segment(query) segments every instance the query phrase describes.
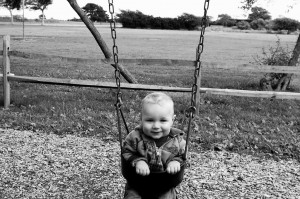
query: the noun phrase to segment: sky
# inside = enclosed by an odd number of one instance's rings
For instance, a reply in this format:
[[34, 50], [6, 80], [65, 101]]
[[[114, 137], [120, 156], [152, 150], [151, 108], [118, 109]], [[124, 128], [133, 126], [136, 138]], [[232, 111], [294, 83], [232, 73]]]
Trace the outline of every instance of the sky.
[[[176, 17], [186, 13], [193, 14], [197, 16], [202, 16], [203, 14], [204, 0], [128, 0], [114, 0], [115, 10], [118, 13], [121, 9], [134, 11], [138, 10], [147, 15], [152, 15], [155, 17]], [[300, 0], [260, 0], [254, 6], [262, 7], [269, 11], [273, 19], [280, 17], [288, 17], [300, 21]], [[239, 8], [241, 5], [241, 0], [211, 0], [209, 5], [208, 16], [212, 16], [215, 21], [219, 14], [227, 14], [234, 18], [244, 19], [248, 17], [248, 13]], [[54, 18], [52, 19], [66, 20], [75, 18], [79, 18], [76, 12], [71, 7], [67, 0], [53, 0], [53, 4], [48, 7], [44, 14], [47, 19]], [[108, 0], [76, 0], [80, 7], [84, 6], [88, 3], [94, 3], [101, 6], [104, 10], [108, 11]], [[41, 11], [33, 11], [25, 10], [25, 17], [29, 19], [36, 19], [41, 13]], [[0, 8], [0, 16], [10, 16], [8, 10], [4, 8]], [[18, 11], [14, 10], [12, 14], [16, 15], [17, 14], [22, 15], [22, 11]], [[293, 5], [293, 9], [290, 9], [289, 5]]]

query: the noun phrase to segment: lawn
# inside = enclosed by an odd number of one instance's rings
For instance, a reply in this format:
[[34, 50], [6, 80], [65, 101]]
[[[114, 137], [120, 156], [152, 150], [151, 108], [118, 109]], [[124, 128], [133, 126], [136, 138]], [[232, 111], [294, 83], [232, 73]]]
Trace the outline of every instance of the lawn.
[[[246, 163], [266, 160], [271, 161], [270, 165], [300, 160], [300, 101], [223, 96], [203, 94], [201, 101], [201, 108], [199, 116], [195, 118], [192, 126], [193, 131], [191, 138], [191, 152], [195, 158], [191, 162], [196, 165], [201, 159], [204, 154], [216, 150], [221, 150], [222, 158], [217, 160], [223, 163], [226, 159], [224, 153], [234, 154], [239, 153], [239, 161], [250, 154], [252, 158], [248, 159]], [[93, 147], [88, 142], [94, 143], [108, 140], [116, 145], [117, 133], [114, 108], [115, 96], [115, 90], [109, 89], [83, 88], [20, 83], [12, 82], [12, 105], [8, 110], [0, 109], [0, 127], [4, 129], [29, 130], [33, 137], [38, 140], [49, 140], [52, 144], [60, 138], [67, 139], [76, 145], [87, 145], [89, 152]], [[22, 40], [22, 26], [0, 25], [0, 35], [11, 34], [11, 50], [33, 53], [95, 59], [104, 58], [93, 37], [84, 26], [47, 26], [29, 25], [25, 27], [26, 40]], [[117, 36], [120, 58], [159, 58], [195, 60], [195, 51], [199, 37], [199, 31], [174, 31], [117, 29]], [[208, 62], [216, 62], [230, 64], [248, 64], [254, 61], [253, 57], [261, 55], [263, 47], [267, 48], [272, 45], [280, 38], [281, 42], [292, 50], [298, 35], [280, 35], [251, 33], [212, 31], [208, 29], [205, 34], [203, 61]], [[114, 81], [114, 68], [99, 62], [82, 63], [70, 62], [63, 62], [59, 60], [30, 59], [11, 57], [11, 72], [17, 75], [21, 75], [104, 81]], [[193, 67], [180, 66], [148, 65], [131, 64], [125, 66], [135, 76], [139, 83], [185, 87], [190, 87], [193, 80]], [[202, 75], [202, 87], [254, 90], [259, 90], [258, 83], [263, 74], [251, 72], [247, 73], [236, 71], [204, 69]], [[146, 91], [123, 91], [124, 110], [130, 129], [139, 123], [139, 105], [141, 98], [145, 95]], [[189, 105], [190, 95], [181, 93], [169, 93], [174, 99], [176, 106], [176, 127], [182, 128], [185, 123], [184, 111]], [[85, 187], [90, 182], [84, 181], [81, 189], [92, 191], [85, 196], [92, 198], [99, 190], [103, 191], [103, 187]], [[112, 44], [108, 27], [96, 26], [109, 46]], [[296, 75], [292, 84], [293, 91], [299, 92], [299, 81]], [[1, 133], [2, 147], [8, 144], [7, 133]], [[70, 195], [63, 195], [67, 197], [84, 197], [70, 188]], [[292, 169], [296, 174], [299, 170], [299, 163], [292, 162]], [[196, 179], [198, 184], [189, 186], [191, 192], [202, 183], [201, 179]], [[18, 164], [8, 178], [17, 177], [12, 173], [19, 171]], [[16, 148], [12, 145], [11, 149], [14, 153], [19, 153], [20, 148]], [[250, 195], [263, 197], [263, 193], [259, 191]], [[83, 173], [87, 179], [93, 176], [92, 172]], [[183, 188], [186, 188], [193, 178], [189, 178]], [[7, 147], [3, 147], [4, 154], [9, 154]], [[68, 154], [64, 152], [63, 161], [68, 158]], [[22, 136], [17, 133], [16, 142], [22, 144], [17, 136]], [[8, 156], [17, 164], [15, 156]], [[79, 167], [76, 165], [70, 168], [78, 171]], [[29, 150], [34, 149], [27, 140]], [[80, 182], [72, 178], [69, 183]], [[95, 164], [84, 160], [86, 165]], [[55, 186], [59, 186], [59, 181], [54, 181]], [[121, 188], [114, 184], [118, 192]], [[291, 194], [290, 198], [300, 196]], [[53, 177], [44, 177], [47, 181]], [[192, 168], [187, 175], [192, 175]], [[63, 185], [61, 190], [68, 190]], [[4, 98], [0, 95], [1, 104]], [[113, 148], [115, 154], [118, 148]], [[216, 186], [209, 189], [216, 190]], [[109, 189], [110, 194], [115, 192]], [[209, 168], [209, 164], [203, 166]], [[60, 193], [54, 191], [54, 195]], [[31, 159], [27, 158], [25, 162]], [[19, 178], [18, 182], [22, 184]]]

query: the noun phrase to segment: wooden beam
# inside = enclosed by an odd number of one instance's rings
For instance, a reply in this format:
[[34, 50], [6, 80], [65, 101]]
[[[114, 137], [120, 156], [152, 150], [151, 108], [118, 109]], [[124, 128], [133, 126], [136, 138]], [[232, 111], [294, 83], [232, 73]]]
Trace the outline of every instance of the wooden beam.
[[[87, 87], [108, 88], [117, 88], [116, 83], [112, 82], [103, 82], [87, 80], [68, 79], [54, 78], [33, 77], [25, 76], [19, 76], [13, 75], [8, 77], [9, 81], [25, 82], [30, 83], [35, 83], [48, 84], [59, 85], [74, 86]], [[191, 92], [191, 89], [189, 88], [172, 87], [155, 85], [132, 84], [129, 83], [121, 83], [121, 89], [140, 90], [162, 91], [181, 92]]]
[[[121, 74], [124, 74], [122, 75], [126, 80], [126, 81], [130, 83], [134, 83], [137, 84], [138, 82], [131, 73], [127, 73], [129, 72], [124, 68], [124, 66], [120, 64], [117, 64], [117, 65], [119, 69]], [[115, 64], [110, 64], [115, 68], [116, 70], [116, 66]]]
[[[66, 79], [54, 78], [33, 77], [21, 76], [9, 75], [8, 78], [9, 81], [25, 82], [30, 83], [51, 84], [56, 85], [77, 86], [84, 87], [111, 88], [117, 88], [115, 83], [111, 82], [103, 82], [87, 80]], [[245, 97], [258, 97], [262, 98], [283, 99], [287, 99], [300, 100], [300, 93], [285, 92], [263, 91], [254, 91], [244, 90], [226, 89], [204, 88], [200, 88], [200, 92], [203, 93], [217, 95], [223, 95]], [[155, 91], [178, 92], [191, 92], [191, 88], [173, 87], [155, 85], [133, 84], [125, 83], [121, 83], [121, 88], [128, 90], [144, 90]]]
[[234, 65], [230, 65], [222, 63], [212, 62], [204, 62], [204, 68], [217, 69], [233, 70], [247, 72], [253, 72], [272, 73], [289, 73], [300, 74], [300, 67], [290, 66], [283, 66], [259, 65], [242, 64]]
[[[203, 69], [220, 69], [240, 71], [247, 72], [251, 72], [274, 73], [287, 73], [300, 74], [300, 67], [290, 66], [281, 66], [259, 65], [255, 65], [243, 64], [235, 65], [223, 63], [211, 62], [202, 62]], [[79, 58], [65, 57], [53, 55], [47, 55], [35, 53], [28, 53], [17, 51], [9, 51], [10, 55], [18, 57], [26, 58], [39, 59], [50, 59], [48, 60], [58, 59], [62, 61], [71, 62], [82, 63], [101, 62], [105, 64], [113, 64], [105, 59], [91, 59]], [[185, 60], [163, 59], [119, 59], [119, 64], [130, 64], [153, 65], [166, 65], [166, 66], [170, 65], [189, 66], [193, 67], [195, 65], [195, 61], [189, 60]]]
[[255, 97], [264, 98], [279, 99], [283, 99], [300, 100], [300, 93], [285, 92], [265, 91], [255, 91], [245, 90], [225, 89], [205, 88], [201, 88], [200, 91], [206, 93], [206, 94], [223, 95], [233, 96], [246, 97]]
[[10, 104], [10, 84], [8, 78], [8, 77], [10, 73], [10, 62], [9, 53], [8, 53], [10, 49], [10, 37], [9, 35], [5, 35], [3, 38], [3, 61], [2, 59], [3, 65], [3, 90], [4, 104], [4, 108], [8, 108]]
[[91, 21], [86, 15], [84, 11], [80, 8], [76, 0], [67, 0], [73, 9], [78, 15], [92, 34], [102, 51], [106, 59], [110, 59], [112, 57], [112, 53], [111, 53], [102, 37], [94, 25]]

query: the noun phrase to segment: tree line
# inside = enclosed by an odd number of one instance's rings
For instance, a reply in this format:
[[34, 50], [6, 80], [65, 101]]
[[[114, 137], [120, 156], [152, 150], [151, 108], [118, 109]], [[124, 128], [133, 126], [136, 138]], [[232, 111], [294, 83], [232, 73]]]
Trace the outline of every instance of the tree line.
[[[179, 30], [179, 29], [194, 30], [198, 29], [201, 24], [201, 17], [186, 13], [174, 18], [169, 18], [155, 17], [151, 15], [146, 15], [140, 11], [120, 10], [120, 13], [116, 14], [116, 21], [122, 24], [124, 28], [158, 29], [162, 29]], [[208, 16], [207, 25], [220, 25], [228, 27], [236, 26], [239, 29], [245, 30], [249, 29], [260, 30], [266, 29], [267, 30], [273, 30], [277, 31], [281, 30], [285, 30], [289, 33], [300, 29], [300, 22], [296, 20], [288, 18], [279, 18], [272, 20], [269, 12], [265, 9], [261, 7], [251, 7], [251, 12], [246, 20], [235, 19], [227, 14], [220, 14], [217, 20], [213, 21]], [[88, 3], [83, 7], [81, 8], [92, 22], [109, 22], [109, 16], [105, 10], [99, 5], [92, 3]], [[39, 10], [43, 13], [39, 17], [41, 20], [43, 26], [45, 17], [44, 10], [53, 3], [53, 0], [26, 0], [24, 3], [26, 9]], [[17, 9], [18, 11], [21, 7], [23, 0], [0, 0], [0, 7], [5, 7], [10, 11], [11, 17], [12, 24], [14, 20], [19, 18], [12, 15], [12, 10]], [[74, 18], [68, 21], [81, 21], [80, 19]]]
[[[201, 24], [201, 18], [191, 14], [185, 13], [177, 17], [173, 18], [169, 18], [155, 17], [151, 15], [147, 15], [139, 11], [124, 10], [120, 10], [120, 13], [116, 14], [116, 21], [122, 24], [124, 28], [158, 29], [162, 29], [179, 30], [177, 29], [196, 30]], [[228, 27], [236, 26], [238, 29], [247, 30], [245, 29], [263, 30], [263, 29], [276, 31], [281, 30], [287, 30], [289, 33], [300, 29], [300, 25], [299, 21], [293, 19], [287, 18], [277, 18], [272, 20], [269, 12], [265, 9], [261, 7], [251, 7], [251, 11], [247, 19], [242, 20], [233, 18], [227, 14], [220, 14], [217, 20], [211, 21], [212, 17], [208, 17], [208, 25], [220, 25]], [[88, 3], [87, 5], [82, 8], [87, 14], [91, 21], [106, 22], [109, 20], [109, 16], [107, 15], [105, 10], [100, 6], [92, 3]], [[75, 21], [77, 19], [72, 19]]]
[[[170, 18], [154, 17], [151, 15], [146, 15], [140, 11], [120, 10], [120, 13], [116, 14], [116, 21], [122, 24], [123, 28], [130, 28], [153, 29], [168, 29], [175, 30], [182, 29], [193, 30], [197, 28], [201, 23], [201, 18], [188, 13], [184, 13], [180, 16], [175, 18]], [[82, 9], [87, 15], [91, 21], [96, 22], [109, 22], [109, 17], [105, 10], [101, 6], [91, 3], [87, 3]], [[70, 21], [80, 21], [75, 18]]]
[[261, 7], [251, 7], [251, 12], [246, 20], [241, 20], [233, 19], [230, 15], [226, 14], [221, 14], [219, 15], [217, 20], [212, 22], [211, 24], [214, 25], [220, 25], [228, 27], [238, 26], [236, 27], [243, 30], [251, 29], [258, 30], [276, 30], [274, 31], [283, 30], [287, 30], [288, 32], [289, 33], [295, 31], [300, 28], [300, 22], [296, 20], [289, 18], [283, 17], [272, 20], [270, 13], [265, 9]]
[[15, 18], [17, 18], [13, 16], [13, 12], [11, 12], [15, 9], [19, 11], [24, 3], [24, 9], [37, 10], [41, 11], [41, 15], [39, 17], [42, 21], [42, 25], [44, 24], [44, 20], [46, 17], [45, 18], [44, 12], [47, 8], [47, 7], [53, 3], [53, 0], [0, 0], [0, 7], [3, 7], [8, 9], [10, 13], [11, 17], [11, 23], [13, 24]]
[[175, 18], [170, 18], [154, 17], [151, 15], [146, 15], [139, 11], [121, 10], [120, 9], [120, 13], [116, 15], [117, 17], [117, 22], [121, 23], [123, 27], [128, 28], [132, 28], [153, 29], [164, 29], [177, 30], [181, 29], [194, 30], [201, 25], [201, 18], [191, 14], [185, 13]]
[[[201, 18], [191, 14], [185, 13], [177, 17], [173, 18], [169, 18], [155, 17], [151, 15], [147, 15], [139, 11], [124, 10], [120, 10], [120, 13], [116, 14], [116, 21], [122, 24], [124, 28], [158, 29], [162, 29], [179, 30], [177, 29], [196, 30], [201, 24]], [[287, 30], [289, 33], [300, 29], [300, 25], [299, 21], [293, 19], [287, 18], [277, 18], [272, 20], [269, 12], [265, 9], [261, 7], [251, 7], [251, 11], [247, 19], [242, 20], [233, 18], [227, 14], [220, 14], [217, 20], [211, 21], [212, 17], [208, 17], [208, 25], [220, 25], [228, 27], [232, 27], [235, 26], [239, 29], [245, 30], [247, 29], [262, 30], [264, 29], [269, 30]], [[109, 20], [109, 16], [107, 15], [105, 10], [100, 6], [92, 3], [88, 3], [87, 5], [82, 8], [87, 14], [91, 21], [106, 22]]]

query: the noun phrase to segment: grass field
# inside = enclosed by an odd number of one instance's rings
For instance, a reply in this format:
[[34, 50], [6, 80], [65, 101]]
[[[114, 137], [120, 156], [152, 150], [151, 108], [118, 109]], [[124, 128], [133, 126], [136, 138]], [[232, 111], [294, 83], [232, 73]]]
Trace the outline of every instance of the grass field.
[[[292, 157], [299, 158], [299, 145], [300, 119], [299, 102], [291, 100], [277, 100], [203, 95], [200, 116], [194, 120], [195, 135], [191, 138], [196, 150], [198, 147], [211, 148], [218, 144], [229, 150], [249, 152], [255, 153], [260, 152], [264, 155], [280, 157]], [[81, 136], [96, 136], [101, 138], [109, 136], [115, 137], [116, 133], [114, 114], [114, 90], [104, 89], [82, 88], [16, 83], [12, 83], [12, 105], [9, 110], [1, 110], [0, 126], [21, 129], [39, 130], [61, 134], [73, 134]], [[104, 58], [91, 33], [84, 26], [45, 26], [31, 25], [25, 26], [25, 40], [22, 39], [22, 26], [0, 25], [0, 35], [11, 35], [11, 49], [31, 53], [38, 53], [50, 55], [58, 55], [68, 57], [95, 58]], [[195, 60], [195, 51], [199, 37], [199, 31], [136, 30], [119, 28], [117, 32], [117, 40], [120, 58], [161, 58]], [[209, 62], [216, 62], [230, 64], [247, 64], [253, 62], [253, 57], [261, 54], [263, 48], [267, 48], [275, 44], [278, 38], [292, 50], [298, 35], [277, 35], [267, 34], [214, 31], [207, 29], [205, 36], [203, 60]], [[114, 69], [100, 63], [91, 63], [85, 64], [37, 59], [28, 59], [11, 57], [11, 72], [18, 75], [96, 80], [101, 81], [113, 81]], [[193, 67], [155, 65], [151, 66], [133, 64], [126, 66], [140, 83], [187, 87], [191, 86], [193, 79]], [[226, 70], [203, 70], [202, 87], [257, 90], [259, 80], [264, 74], [254, 73], [233, 72]], [[146, 92], [125, 91], [124, 96], [124, 110], [128, 118], [129, 127], [133, 128], [138, 122], [139, 102]], [[177, 105], [177, 118], [176, 125], [180, 127], [184, 120], [183, 113], [189, 104], [189, 95], [171, 93]], [[109, 46], [111, 46], [110, 31], [107, 27], [98, 26], [98, 29]], [[291, 87], [298, 92], [300, 87], [296, 84]]]

